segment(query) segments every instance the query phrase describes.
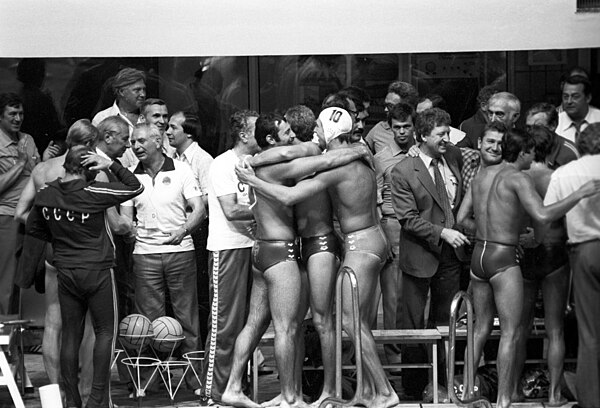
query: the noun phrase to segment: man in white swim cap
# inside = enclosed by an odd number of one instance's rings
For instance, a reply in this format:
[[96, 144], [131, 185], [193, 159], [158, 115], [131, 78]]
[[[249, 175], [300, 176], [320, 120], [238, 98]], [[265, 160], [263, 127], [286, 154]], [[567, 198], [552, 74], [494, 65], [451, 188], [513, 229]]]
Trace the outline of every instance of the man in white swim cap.
[[[376, 183], [374, 171], [361, 160], [355, 160], [347, 164], [325, 171], [320, 171], [310, 178], [301, 179], [323, 169], [318, 167], [319, 161], [330, 153], [350, 146], [353, 139], [353, 122], [349, 112], [338, 107], [328, 107], [322, 111], [317, 121], [316, 134], [329, 151], [321, 156], [307, 157], [294, 160], [304, 172], [295, 178], [302, 180], [293, 187], [268, 183], [255, 176], [251, 169], [235, 168], [239, 179], [259, 191], [261, 196], [277, 201], [287, 206], [293, 206], [322, 191], [328, 191], [344, 237], [344, 249], [343, 266], [347, 266], [355, 272], [359, 288], [359, 302], [361, 322], [362, 351], [366, 388], [358, 389], [350, 405], [381, 406], [392, 406], [398, 404], [399, 400], [384, 372], [378, 356], [376, 347], [370, 328], [370, 312], [374, 306], [375, 293], [380, 271], [387, 260], [388, 244], [376, 214]], [[353, 326], [349, 287], [344, 287], [345, 297], [343, 317], [345, 329], [353, 341], [355, 335]]]

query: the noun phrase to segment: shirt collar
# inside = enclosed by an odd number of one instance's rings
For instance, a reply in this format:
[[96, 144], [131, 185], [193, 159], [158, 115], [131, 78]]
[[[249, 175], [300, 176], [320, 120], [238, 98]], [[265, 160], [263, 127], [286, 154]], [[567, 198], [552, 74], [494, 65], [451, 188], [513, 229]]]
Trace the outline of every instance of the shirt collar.
[[174, 154], [176, 158], [180, 160], [185, 159], [183, 158], [190, 160], [192, 155], [193, 156], [197, 149], [198, 145], [195, 141], [192, 141], [192, 142], [181, 155], [176, 152], [176, 150]]
[[0, 130], [0, 143], [3, 147], [7, 147], [12, 144], [17, 144], [21, 136], [20, 137], [20, 132], [17, 133], [17, 141], [13, 140], [12, 138], [1, 129]]
[[[164, 157], [164, 162], [159, 172], [167, 171], [171, 171], [175, 170], [174, 162], [173, 159], [163, 155]], [[136, 167], [134, 171], [134, 174], [145, 174], [143, 163], [140, 161]]]
[[[565, 117], [564, 125], [562, 131], [567, 131], [571, 126], [575, 127], [575, 123], [567, 113], [563, 111], [562, 113], [564, 113]], [[588, 123], [588, 124], [593, 120], [591, 116], [592, 116], [592, 107], [588, 105], [588, 111], [585, 117], [581, 123]]]
[[[425, 165], [425, 166], [428, 170], [430, 166], [433, 159], [433, 158], [420, 151], [420, 152], [419, 156]], [[443, 155], [439, 157], [440, 164], [441, 163], [445, 165], [445, 159]]]
[[413, 141], [409, 146], [407, 150], [402, 150], [397, 144], [394, 140], [389, 145], [391, 152], [393, 156], [396, 156], [400, 154], [406, 154], [411, 147], [415, 145], [414, 139]]

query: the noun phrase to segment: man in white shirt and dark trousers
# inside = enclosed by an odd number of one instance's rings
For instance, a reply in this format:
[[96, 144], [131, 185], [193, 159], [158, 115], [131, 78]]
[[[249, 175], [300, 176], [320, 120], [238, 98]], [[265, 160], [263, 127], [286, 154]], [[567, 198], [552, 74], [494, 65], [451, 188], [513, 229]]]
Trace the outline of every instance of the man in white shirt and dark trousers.
[[[170, 145], [174, 152], [175, 159], [186, 163], [190, 166], [202, 192], [201, 198], [203, 205], [207, 210], [208, 195], [208, 170], [214, 158], [201, 148], [197, 142], [202, 136], [202, 127], [199, 117], [194, 114], [179, 111], [173, 114], [168, 122], [165, 134]], [[208, 253], [206, 248], [208, 233], [208, 217], [200, 225], [191, 235], [194, 242], [197, 268], [197, 287], [198, 293], [199, 315], [201, 342], [206, 339], [208, 329], [207, 325], [210, 314], [208, 271]]]
[[254, 241], [251, 232], [254, 217], [249, 207], [248, 186], [239, 182], [235, 173], [235, 166], [243, 156], [257, 153], [259, 149], [254, 135], [255, 125], [258, 114], [252, 111], [244, 110], [234, 113], [231, 117], [230, 143], [234, 146], [214, 159], [209, 171], [208, 193], [209, 215], [209, 234], [208, 238], [211, 309], [211, 318], [209, 332], [205, 347], [205, 356], [202, 382], [204, 387], [203, 398], [209, 402], [219, 401], [226, 387], [231, 369], [234, 344], [239, 332], [244, 328], [248, 293], [251, 281], [251, 251]]
[[[566, 214], [566, 220], [572, 272], [579, 341], [576, 385], [579, 407], [585, 408], [600, 407], [600, 321], [597, 316], [600, 309], [600, 194], [582, 200]], [[576, 141], [577, 148], [582, 157], [559, 168], [553, 173], [544, 201], [546, 206], [562, 199], [578, 189], [589, 180], [600, 179], [600, 122], [588, 126], [581, 133]]]
[[[194, 248], [190, 233], [197, 228], [206, 215], [201, 199], [202, 193], [189, 166], [166, 156], [162, 153], [162, 138], [159, 130], [155, 125], [139, 124], [134, 128], [131, 138], [132, 149], [140, 161], [133, 171], [145, 188], [144, 194], [122, 204], [121, 214], [133, 219], [134, 207], [136, 211], [137, 228], [133, 256], [133, 270], [135, 277], [135, 304], [139, 312], [152, 320], [165, 315], [166, 311], [165, 299], [167, 289], [170, 296], [174, 317], [181, 324], [185, 338], [182, 342], [180, 349], [181, 354], [201, 349], [198, 338], [199, 325], [196, 280], [196, 266]], [[198, 390], [198, 384], [188, 382], [188, 386]], [[191, 380], [192, 374], [185, 379]], [[189, 214], [187, 208], [192, 210]]]

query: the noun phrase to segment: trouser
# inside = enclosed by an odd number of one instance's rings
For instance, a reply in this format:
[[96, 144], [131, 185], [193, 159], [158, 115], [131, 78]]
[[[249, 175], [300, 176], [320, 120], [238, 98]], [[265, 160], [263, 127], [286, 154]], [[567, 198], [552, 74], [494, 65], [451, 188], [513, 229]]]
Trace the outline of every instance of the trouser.
[[[381, 225], [393, 252], [393, 259], [387, 261], [381, 272], [380, 278], [380, 282], [382, 297], [384, 329], [389, 330], [400, 329], [402, 322], [402, 304], [401, 300], [402, 292], [402, 273], [398, 265], [399, 255], [399, 243], [401, 226], [395, 216], [388, 216], [384, 215], [381, 220]], [[387, 360], [389, 364], [400, 363], [400, 347], [396, 344], [385, 344], [384, 349]]]
[[6, 315], [12, 313], [16, 313], [19, 305], [15, 305], [13, 294], [15, 290], [14, 282], [18, 258], [17, 254], [22, 244], [23, 236], [23, 228], [19, 222], [15, 221], [13, 216], [4, 215], [0, 215], [0, 311], [0, 315]]
[[208, 324], [210, 316], [209, 280], [208, 266], [209, 262], [209, 251], [206, 249], [208, 233], [208, 219], [206, 219], [195, 232], [191, 234], [194, 243], [195, 249], [197, 272], [197, 287], [199, 315], [199, 332], [200, 342], [203, 346], [207, 338], [208, 332]]
[[573, 278], [575, 305], [578, 327], [578, 350], [576, 382], [578, 404], [584, 408], [600, 407], [600, 320], [597, 315], [600, 310], [600, 240], [594, 240], [572, 246], [570, 256]]
[[204, 396], [218, 401], [225, 390], [231, 369], [233, 352], [236, 338], [244, 326], [247, 315], [247, 300], [250, 292], [251, 282], [251, 248], [242, 248], [210, 252], [209, 256], [210, 262], [210, 282], [211, 316], [208, 336], [205, 347], [205, 354], [203, 374]]
[[[182, 326], [184, 339], [180, 347], [181, 354], [200, 350], [200, 345], [198, 339], [199, 326], [198, 317], [198, 307], [196, 283], [196, 268], [194, 251], [151, 254], [133, 254], [133, 268], [136, 279], [135, 300], [137, 310], [151, 320], [164, 316], [166, 312], [165, 301], [165, 294], [168, 289], [172, 306], [174, 317]], [[191, 372], [186, 378], [187, 386], [194, 389], [198, 387]]]
[[[428, 292], [431, 291], [430, 309], [427, 324], [427, 328], [434, 328], [439, 325], [448, 325], [450, 305], [454, 296], [459, 291], [460, 271], [461, 265], [450, 245], [444, 243], [439, 265], [435, 274], [429, 278], [420, 278], [403, 273], [403, 329], [425, 329], [425, 310]], [[405, 392], [409, 395], [420, 399], [423, 390], [427, 384], [428, 375], [427, 371], [420, 369], [403, 369], [402, 378]], [[426, 348], [422, 345], [403, 346], [402, 363], [422, 363], [428, 361]], [[440, 373], [444, 373], [444, 354], [440, 353], [438, 360], [440, 364]]]
[[84, 332], [86, 312], [90, 309], [94, 330], [96, 337], [93, 354], [93, 376], [91, 392], [86, 407], [93, 408], [110, 406], [110, 366], [113, 353], [116, 328], [117, 303], [112, 269], [58, 268], [58, 287], [62, 321], [61, 366], [61, 373], [68, 407], [81, 407], [82, 403], [78, 388], [79, 358], [79, 349]]

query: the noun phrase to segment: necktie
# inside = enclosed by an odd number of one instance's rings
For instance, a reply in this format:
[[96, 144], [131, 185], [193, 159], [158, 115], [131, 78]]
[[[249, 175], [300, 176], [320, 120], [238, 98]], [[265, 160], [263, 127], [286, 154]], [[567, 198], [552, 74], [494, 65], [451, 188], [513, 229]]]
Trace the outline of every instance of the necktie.
[[445, 183], [443, 179], [440, 171], [438, 167], [439, 159], [433, 159], [431, 162], [434, 172], [434, 179], [436, 186], [437, 191], [439, 196], [441, 200], [444, 213], [446, 220], [446, 228], [452, 228], [455, 222], [448, 196], [446, 189]]

